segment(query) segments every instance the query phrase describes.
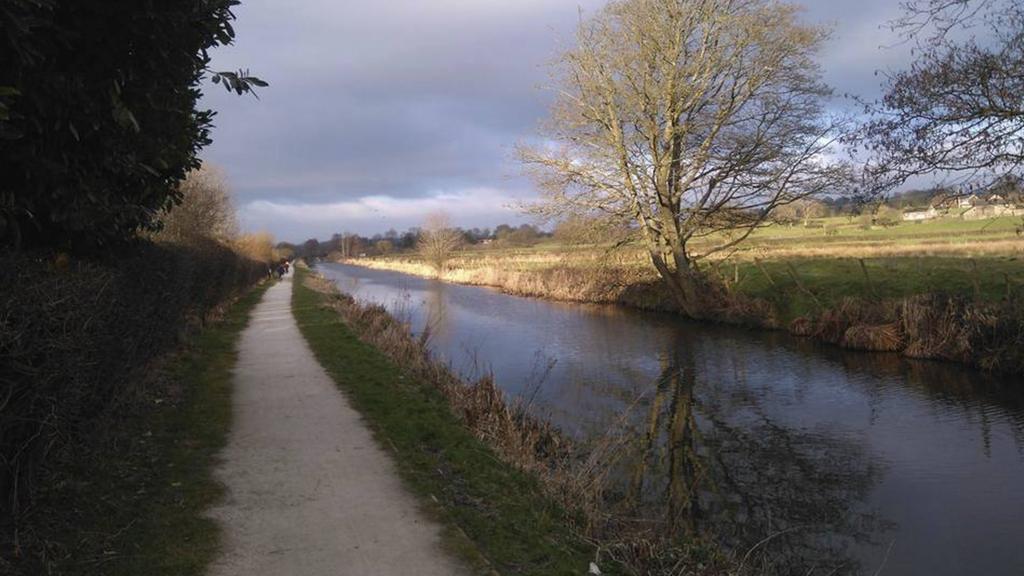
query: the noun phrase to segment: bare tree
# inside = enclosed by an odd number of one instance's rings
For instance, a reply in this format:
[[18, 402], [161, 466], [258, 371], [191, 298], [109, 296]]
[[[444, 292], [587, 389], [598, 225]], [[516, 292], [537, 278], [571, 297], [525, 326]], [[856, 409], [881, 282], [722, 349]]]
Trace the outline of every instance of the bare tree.
[[419, 236], [418, 245], [418, 251], [427, 263], [431, 265], [439, 277], [444, 273], [448, 262], [461, 243], [461, 234], [451, 226], [448, 216], [441, 211], [428, 216]]
[[236, 213], [225, 178], [219, 169], [205, 163], [200, 169], [190, 172], [178, 186], [182, 197], [180, 204], [171, 208], [161, 219], [162, 226], [159, 236], [173, 241], [186, 242], [201, 238], [209, 238], [225, 243], [231, 242], [238, 233]]
[[812, 219], [822, 218], [828, 215], [828, 207], [822, 202], [818, 200], [807, 198], [778, 207], [773, 213], [772, 220], [777, 223], [790, 224], [798, 223], [802, 222], [806, 227]]
[[237, 252], [246, 257], [256, 261], [270, 263], [276, 261], [278, 257], [274, 247], [274, 237], [268, 232], [259, 232], [255, 233], [243, 234], [234, 240], [234, 247]]
[[910, 67], [887, 78], [883, 100], [867, 106], [875, 118], [865, 127], [869, 145], [874, 153], [872, 171], [882, 189], [899, 185], [911, 176], [934, 173], [958, 175], [967, 181], [977, 177], [991, 182], [1001, 175], [1019, 173], [1024, 163], [1024, 5], [1018, 0], [914, 0], [904, 3], [904, 16], [892, 25], [905, 41], [914, 43], [917, 58]]
[[617, 0], [579, 25], [577, 46], [564, 55], [557, 69], [558, 96], [546, 136], [558, 146], [521, 150], [521, 158], [537, 176], [547, 199], [535, 209], [548, 217], [600, 212], [635, 224], [651, 259], [683, 310], [693, 317], [705, 316], [717, 300], [717, 292], [697, 264], [702, 259], [734, 249], [778, 207], [828, 190], [844, 190], [848, 169], [825, 159], [839, 137], [840, 122], [825, 115], [822, 102], [831, 92], [822, 82], [814, 56], [828, 31], [798, 23], [798, 7], [773, 0]]

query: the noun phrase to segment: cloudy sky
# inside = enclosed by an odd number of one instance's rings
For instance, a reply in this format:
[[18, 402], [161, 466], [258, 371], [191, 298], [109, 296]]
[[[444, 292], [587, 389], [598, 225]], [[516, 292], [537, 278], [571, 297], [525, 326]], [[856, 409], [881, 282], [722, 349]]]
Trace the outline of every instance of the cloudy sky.
[[[525, 221], [514, 206], [533, 197], [530, 181], [522, 176], [511, 149], [534, 136], [548, 104], [546, 65], [570, 42], [580, 13], [593, 13], [604, 0], [244, 0], [236, 12], [237, 44], [214, 52], [213, 69], [249, 68], [272, 84], [256, 99], [231, 95], [210, 85], [204, 103], [218, 112], [213, 144], [203, 157], [227, 171], [245, 229], [271, 231], [282, 240], [297, 241], [347, 231], [370, 234], [417, 225], [426, 214], [443, 208], [458, 225], [471, 227]], [[879, 90], [875, 71], [903, 67], [908, 57], [906, 48], [881, 48], [894, 40], [883, 24], [897, 15], [896, 0], [804, 0], [807, 21], [832, 25], [835, 33], [821, 57], [827, 80], [838, 92], [873, 97]]]

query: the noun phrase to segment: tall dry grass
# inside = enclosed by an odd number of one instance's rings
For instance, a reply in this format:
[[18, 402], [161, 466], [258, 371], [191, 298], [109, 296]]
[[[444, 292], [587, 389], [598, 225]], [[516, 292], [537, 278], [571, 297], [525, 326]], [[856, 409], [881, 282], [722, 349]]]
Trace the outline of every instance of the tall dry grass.
[[810, 337], [851, 349], [899, 353], [910, 358], [947, 361], [970, 364], [986, 370], [1024, 374], [1024, 291], [1018, 290], [999, 302], [979, 302], [965, 296], [937, 294], [923, 294], [904, 298], [879, 301], [847, 298], [836, 306], [823, 311], [815, 318], [799, 317], [790, 324], [789, 331], [796, 336]]
[[[543, 255], [504, 258], [498, 262], [453, 260], [439, 279], [458, 284], [493, 287], [512, 295], [545, 298], [570, 302], [605, 304], [620, 304], [640, 309], [668, 311], [678, 309], [655, 273], [646, 267], [617, 264], [581, 264], [560, 260], [557, 256]], [[433, 268], [418, 261], [410, 259], [394, 259], [380, 260], [360, 259], [349, 263], [373, 269], [389, 270], [427, 278], [438, 277]]]

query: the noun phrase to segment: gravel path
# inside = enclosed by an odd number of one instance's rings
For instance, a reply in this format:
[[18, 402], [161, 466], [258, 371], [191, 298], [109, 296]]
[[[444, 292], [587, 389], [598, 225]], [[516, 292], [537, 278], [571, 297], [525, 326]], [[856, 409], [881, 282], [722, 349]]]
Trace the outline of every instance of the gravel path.
[[288, 278], [269, 289], [242, 336], [238, 363], [234, 375], [233, 428], [217, 474], [229, 489], [225, 503], [209, 512], [225, 529], [225, 546], [221, 557], [211, 569], [212, 576], [445, 575], [465, 573], [441, 548], [440, 527], [419, 512], [415, 499], [402, 488], [390, 456], [377, 446], [368, 428], [315, 359], [299, 330], [290, 308], [292, 281]]

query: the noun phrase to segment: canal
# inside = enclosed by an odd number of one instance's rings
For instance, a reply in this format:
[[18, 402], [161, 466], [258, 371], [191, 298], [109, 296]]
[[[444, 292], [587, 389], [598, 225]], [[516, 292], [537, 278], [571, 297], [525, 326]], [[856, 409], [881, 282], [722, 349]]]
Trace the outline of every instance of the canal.
[[511, 296], [486, 288], [447, 284], [393, 272], [324, 263], [318, 270], [356, 298], [384, 305], [419, 331], [429, 330], [431, 351], [469, 379], [491, 371], [500, 387], [570, 435], [589, 442], [613, 431], [630, 437], [614, 497], [665, 529], [711, 534], [739, 554], [760, 542], [774, 574], [1024, 574], [1024, 385], [1016, 378], [1000, 378], [955, 365], [907, 360], [896, 355], [853, 352], [777, 333], [689, 322], [674, 315], [646, 313], [612, 306], [571, 304]]

